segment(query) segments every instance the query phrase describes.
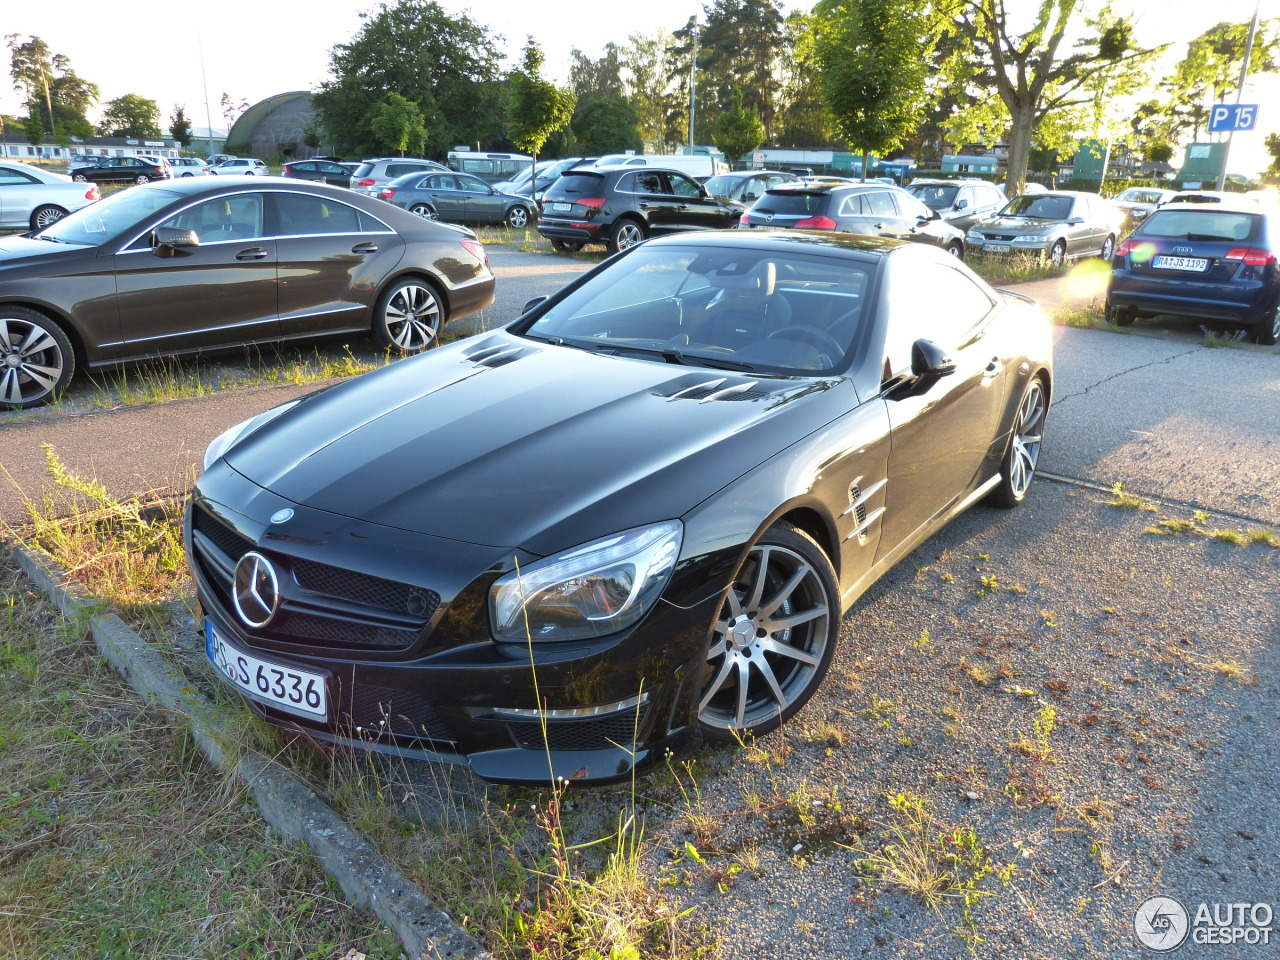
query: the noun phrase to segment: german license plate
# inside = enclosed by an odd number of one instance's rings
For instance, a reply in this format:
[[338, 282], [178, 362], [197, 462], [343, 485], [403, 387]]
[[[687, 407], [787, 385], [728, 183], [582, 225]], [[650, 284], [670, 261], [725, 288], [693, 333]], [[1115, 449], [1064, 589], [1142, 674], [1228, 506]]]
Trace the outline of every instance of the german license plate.
[[1010, 252], [1011, 248], [1010, 244], [985, 243], [982, 248], [984, 252], [999, 253], [1006, 253]]
[[1154, 268], [1163, 269], [1202, 272], [1208, 269], [1209, 263], [1208, 259], [1171, 256], [1162, 256], [1154, 257], [1152, 264]]
[[286, 666], [254, 655], [238, 648], [216, 631], [210, 621], [205, 621], [207, 655], [221, 675], [246, 696], [289, 712], [321, 720], [327, 719], [327, 697], [324, 675]]
[[567, 213], [571, 211], [572, 207], [572, 203], [562, 202], [553, 202], [551, 206], [552, 212], [563, 213]]

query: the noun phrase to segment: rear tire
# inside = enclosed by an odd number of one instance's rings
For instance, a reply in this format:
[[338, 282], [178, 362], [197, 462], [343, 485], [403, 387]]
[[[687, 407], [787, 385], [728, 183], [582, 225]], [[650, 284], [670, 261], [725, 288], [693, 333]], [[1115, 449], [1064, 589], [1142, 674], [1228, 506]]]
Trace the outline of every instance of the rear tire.
[[139, 175], [134, 178], [134, 183], [138, 185], [142, 185], [150, 182], [150, 178], [146, 175]]
[[644, 225], [634, 220], [628, 219], [623, 219], [616, 222], [610, 232], [606, 247], [611, 254], [627, 249], [644, 241], [647, 235]]
[[410, 212], [424, 219], [431, 220], [436, 220], [437, 216], [436, 211], [430, 205], [423, 203], [417, 203], [408, 208]]
[[1115, 306], [1108, 300], [1105, 307], [1105, 317], [1108, 322], [1118, 327], [1127, 327], [1131, 326], [1135, 318], [1134, 312], [1132, 308], [1123, 308]]
[[373, 320], [372, 337], [379, 346], [407, 355], [421, 352], [434, 344], [445, 321], [442, 299], [432, 284], [425, 280], [414, 277], [407, 277], [392, 283], [379, 298]]
[[25, 306], [0, 307], [0, 409], [24, 409], [46, 404], [69, 385], [75, 369], [75, 355], [69, 339], [61, 327], [44, 314]]
[[1280, 306], [1276, 306], [1271, 312], [1268, 318], [1263, 320], [1257, 327], [1254, 339], [1257, 344], [1264, 345], [1275, 345], [1280, 339]]
[[31, 230], [39, 230], [60, 219], [66, 215], [67, 211], [55, 205], [44, 205], [33, 211], [30, 221]]
[[1111, 262], [1115, 249], [1115, 236], [1109, 235], [1104, 242], [1100, 256], [1103, 261]]
[[582, 242], [574, 242], [555, 239], [551, 239], [551, 244], [554, 250], [560, 252], [576, 252], [582, 249], [584, 245]]

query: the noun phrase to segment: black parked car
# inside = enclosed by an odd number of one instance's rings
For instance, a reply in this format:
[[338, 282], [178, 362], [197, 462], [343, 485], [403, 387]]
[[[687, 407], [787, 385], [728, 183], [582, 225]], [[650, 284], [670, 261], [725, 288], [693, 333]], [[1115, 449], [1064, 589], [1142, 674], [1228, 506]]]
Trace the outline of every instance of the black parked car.
[[156, 160], [132, 156], [105, 158], [101, 163], [73, 168], [70, 172], [72, 179], [77, 181], [108, 182], [121, 182], [144, 184], [152, 181], [170, 179], [171, 171], [167, 164], [157, 163]]
[[696, 180], [673, 169], [618, 167], [577, 168], [566, 171], [542, 196], [542, 212], [538, 220], [539, 234], [550, 239], [556, 250], [576, 250], [587, 244], [604, 244], [610, 252], [626, 249], [653, 235], [690, 230], [716, 230], [733, 226], [744, 210], [744, 205], [711, 196]]
[[1026, 498], [1037, 463], [1052, 386], [1050, 326], [1028, 298], [994, 291], [958, 261], [922, 245], [837, 234], [728, 231], [657, 238], [610, 258], [498, 332], [456, 342], [276, 408], [227, 431], [209, 447], [184, 527], [209, 656], [224, 678], [270, 721], [328, 742], [468, 764], [482, 777], [511, 781], [616, 779], [696, 728], [715, 742], [766, 733], [797, 712], [816, 693], [834, 656], [842, 614], [872, 583], [949, 519], [986, 496], [1009, 508]]
[[264, 341], [311, 338], [324, 333], [367, 332], [389, 349], [410, 354], [431, 345], [444, 322], [490, 304], [495, 284], [482, 244], [457, 228], [427, 222], [376, 200], [333, 187], [282, 179], [196, 177], [125, 190], [75, 212], [32, 234], [0, 238], [0, 410], [44, 404], [69, 383], [75, 369]]
[[876, 183], [851, 183], [816, 180], [797, 184], [784, 184], [768, 189], [741, 218], [740, 226], [746, 228], [827, 230], [927, 243], [945, 249], [952, 257], [963, 258], [965, 236], [901, 187]]
[[528, 226], [533, 218], [534, 202], [527, 197], [504, 193], [477, 177], [453, 172], [415, 172], [397, 178], [379, 190], [378, 197], [421, 217], [459, 223], [506, 224], [518, 230]]
[[282, 176], [326, 183], [336, 186], [349, 187], [352, 175], [351, 171], [338, 162], [325, 159], [314, 158], [309, 160], [286, 162], [282, 167]]
[[1238, 200], [1236, 204], [1168, 204], [1154, 210], [1116, 250], [1106, 302], [1108, 319], [1124, 327], [1140, 317], [1175, 316], [1208, 319], [1251, 327], [1257, 343], [1273, 346], [1280, 337], [1280, 271], [1276, 265], [1280, 247], [1280, 212]]

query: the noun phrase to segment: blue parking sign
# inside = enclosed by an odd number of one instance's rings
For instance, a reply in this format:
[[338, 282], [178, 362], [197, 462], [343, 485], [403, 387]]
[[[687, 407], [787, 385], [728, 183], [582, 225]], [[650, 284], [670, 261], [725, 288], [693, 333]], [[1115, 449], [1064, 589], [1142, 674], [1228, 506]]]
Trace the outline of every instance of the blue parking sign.
[[1208, 128], [1211, 133], [1222, 132], [1245, 131], [1254, 129], [1257, 118], [1258, 105], [1240, 104], [1216, 104], [1212, 106]]

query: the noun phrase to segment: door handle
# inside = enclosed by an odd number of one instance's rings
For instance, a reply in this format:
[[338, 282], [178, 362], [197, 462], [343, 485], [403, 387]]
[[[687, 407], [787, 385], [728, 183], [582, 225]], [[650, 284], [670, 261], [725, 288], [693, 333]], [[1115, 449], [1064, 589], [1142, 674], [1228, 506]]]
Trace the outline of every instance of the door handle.
[[268, 252], [259, 247], [255, 247], [240, 251], [235, 256], [235, 260], [242, 261], [261, 260], [267, 258]]
[[649, 209], [649, 202], [641, 201], [638, 206], [642, 209]]
[[999, 375], [1002, 368], [999, 357], [993, 357], [983, 372], [983, 379], [988, 380], [992, 379]]
[[878, 229], [884, 229], [884, 223], [881, 222], [872, 224], [873, 228]]
[[378, 248], [377, 244], [373, 242], [363, 242], [357, 244], [352, 248], [351, 252], [357, 254], [369, 254], [377, 252]]

